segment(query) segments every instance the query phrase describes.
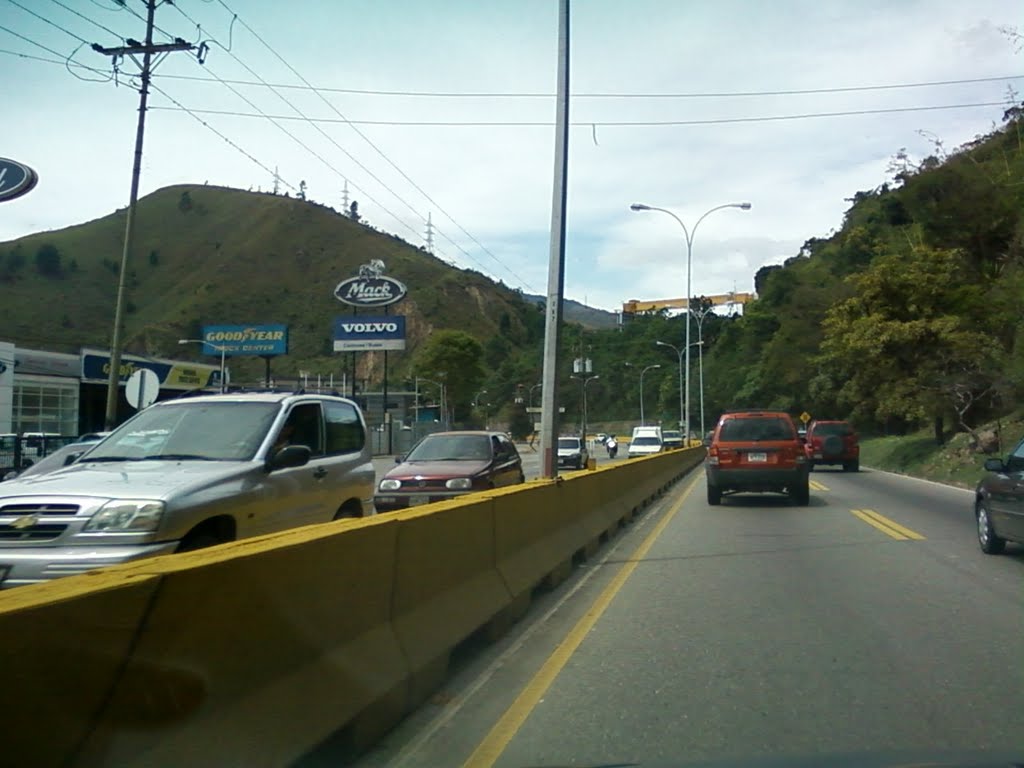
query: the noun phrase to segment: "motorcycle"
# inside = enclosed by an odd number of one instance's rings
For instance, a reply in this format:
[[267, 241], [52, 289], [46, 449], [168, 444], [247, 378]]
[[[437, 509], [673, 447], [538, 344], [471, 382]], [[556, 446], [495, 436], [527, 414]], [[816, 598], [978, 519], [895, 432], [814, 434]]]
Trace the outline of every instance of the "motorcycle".
[[612, 438], [610, 438], [606, 441], [605, 445], [610, 459], [614, 459], [617, 455], [618, 445], [616, 441]]

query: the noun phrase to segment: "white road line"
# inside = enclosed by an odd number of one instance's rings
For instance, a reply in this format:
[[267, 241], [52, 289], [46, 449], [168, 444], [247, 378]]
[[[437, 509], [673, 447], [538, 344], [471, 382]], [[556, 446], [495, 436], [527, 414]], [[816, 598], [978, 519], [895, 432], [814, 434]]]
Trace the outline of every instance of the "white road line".
[[865, 465], [865, 468], [873, 472], [876, 472], [898, 478], [936, 486], [943, 489], [956, 491], [967, 494], [973, 495], [975, 491], [944, 483], [925, 479], [872, 467]]

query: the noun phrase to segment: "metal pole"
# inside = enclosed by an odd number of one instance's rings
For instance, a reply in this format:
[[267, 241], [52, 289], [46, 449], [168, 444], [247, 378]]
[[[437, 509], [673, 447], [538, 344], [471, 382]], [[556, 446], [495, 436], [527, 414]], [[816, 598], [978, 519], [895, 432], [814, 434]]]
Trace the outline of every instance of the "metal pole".
[[226, 347], [222, 345], [220, 349], [221, 355], [220, 375], [221, 391], [222, 394], [226, 392], [226, 384], [225, 373], [226, 363], [225, 359], [226, 355]]
[[691, 312], [690, 302], [691, 298], [692, 250], [692, 238], [687, 235], [687, 253], [686, 324], [685, 347], [685, 410], [683, 422], [683, 431], [684, 445], [688, 445], [690, 437], [689, 427], [690, 419], [690, 356], [691, 326], [690, 322]]
[[542, 477], [554, 478], [558, 475], [557, 458], [558, 416], [558, 377], [559, 345], [561, 333], [566, 231], [567, 175], [569, 120], [570, 7], [569, 0], [559, 0], [559, 18], [555, 147], [547, 296], [545, 307], [546, 315], [544, 356], [542, 382]]
[[705, 427], [704, 391], [703, 368], [702, 362], [703, 352], [702, 326], [705, 315], [702, 315], [698, 320], [698, 335], [699, 377], [700, 411], [700, 419], [701, 429], [700, 436], [702, 440], [706, 434]]
[[679, 373], [680, 410], [680, 428], [682, 429], [684, 422], [684, 391], [683, 386], [684, 382], [683, 367], [683, 352], [677, 349], [677, 354]]
[[640, 412], [641, 426], [645, 426], [644, 407], [644, 398], [643, 379], [645, 371], [642, 371], [640, 378]]
[[147, 5], [146, 49], [143, 55], [143, 64], [140, 76], [140, 99], [129, 206], [126, 218], [125, 233], [115, 310], [114, 328], [112, 337], [105, 416], [105, 429], [110, 430], [116, 426], [119, 389], [123, 318], [126, 296], [128, 265], [134, 237], [134, 221], [136, 212], [142, 160], [144, 132], [150, 80], [151, 53], [156, 5], [156, 0], [148, 0]]

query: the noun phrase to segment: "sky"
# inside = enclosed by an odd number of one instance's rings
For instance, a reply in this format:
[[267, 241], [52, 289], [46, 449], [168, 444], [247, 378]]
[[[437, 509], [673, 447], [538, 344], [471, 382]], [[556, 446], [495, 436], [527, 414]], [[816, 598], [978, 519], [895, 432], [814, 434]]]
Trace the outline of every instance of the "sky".
[[[932, 153], [936, 139], [949, 151], [998, 125], [1013, 88], [1024, 90], [1024, 60], [1002, 28], [1018, 26], [1020, 0], [630, 0], [574, 0], [571, 5], [570, 120], [565, 296], [612, 311], [626, 301], [686, 296], [686, 235], [664, 212], [631, 212], [634, 201], [670, 210], [692, 231], [692, 295], [752, 291], [755, 271], [795, 255], [806, 240], [838, 230], [853, 194], [887, 182], [890, 157], [902, 147], [918, 159]], [[157, 43], [174, 36], [206, 44], [205, 63], [189, 52], [170, 53], [157, 67], [146, 127], [140, 194], [173, 184], [192, 182], [269, 191], [275, 168], [290, 195], [305, 181], [308, 198], [341, 209], [344, 186], [370, 224], [420, 246], [431, 216], [437, 256], [533, 294], [546, 294], [552, 205], [558, 0], [175, 0], [156, 9]], [[144, 38], [144, 0], [17, 0], [0, 0], [0, 154], [35, 168], [41, 181], [27, 196], [0, 204], [0, 242], [96, 219], [128, 203], [138, 103], [131, 60], [124, 60], [113, 79], [110, 58], [90, 49], [91, 42], [109, 47]], [[750, 211], [725, 207], [692, 226], [709, 208], [750, 201]], [[835, 112], [872, 114], [766, 119]]]

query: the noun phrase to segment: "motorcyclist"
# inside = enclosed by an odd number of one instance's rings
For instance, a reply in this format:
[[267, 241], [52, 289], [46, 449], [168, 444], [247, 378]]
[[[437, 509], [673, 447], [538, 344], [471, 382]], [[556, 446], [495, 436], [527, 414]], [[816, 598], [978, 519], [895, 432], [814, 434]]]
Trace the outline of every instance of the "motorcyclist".
[[617, 442], [615, 439], [614, 435], [609, 435], [605, 443], [609, 458], [615, 458], [617, 451]]

